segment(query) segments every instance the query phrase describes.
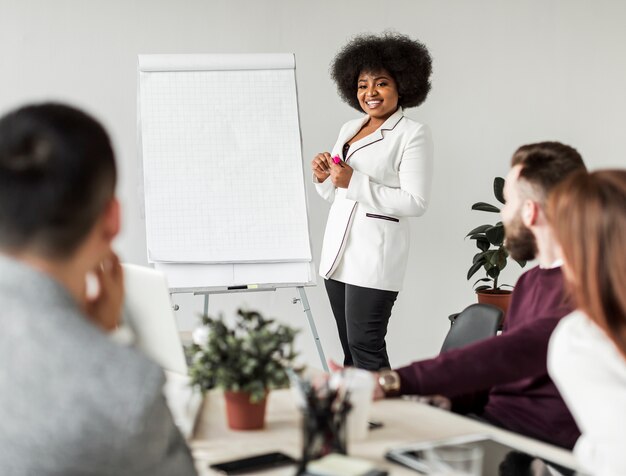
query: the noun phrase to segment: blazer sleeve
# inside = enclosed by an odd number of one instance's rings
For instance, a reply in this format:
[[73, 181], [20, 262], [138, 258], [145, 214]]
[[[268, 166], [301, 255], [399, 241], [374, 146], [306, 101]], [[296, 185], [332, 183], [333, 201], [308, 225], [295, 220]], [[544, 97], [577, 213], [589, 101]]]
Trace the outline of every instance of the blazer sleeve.
[[499, 336], [495, 336], [458, 349], [447, 351], [435, 358], [416, 362], [397, 370], [400, 376], [402, 394], [434, 395], [439, 394], [452, 398], [469, 393], [488, 390], [497, 385], [507, 384], [526, 378], [547, 374], [546, 359], [549, 339], [561, 317], [545, 317], [529, 323]]
[[400, 184], [399, 188], [391, 187], [373, 182], [368, 175], [355, 170], [347, 190], [347, 198], [359, 202], [388, 214], [398, 216], [420, 216], [425, 213], [429, 203], [433, 171], [433, 145], [430, 130], [426, 125], [421, 125], [409, 139], [402, 153], [398, 173]]
[[335, 193], [336, 189], [331, 180], [328, 176], [324, 182], [319, 182], [313, 174], [313, 182], [315, 186], [317, 193], [323, 198], [328, 201], [332, 203], [334, 201]]

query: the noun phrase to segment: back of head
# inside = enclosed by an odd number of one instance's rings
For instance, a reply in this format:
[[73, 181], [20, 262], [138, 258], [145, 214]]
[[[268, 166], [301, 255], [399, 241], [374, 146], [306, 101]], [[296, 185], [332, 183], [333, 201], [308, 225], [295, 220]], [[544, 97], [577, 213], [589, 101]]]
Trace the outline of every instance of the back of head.
[[582, 171], [572, 175], [555, 189], [549, 200], [547, 212], [555, 234], [562, 247], [567, 278], [578, 307], [606, 331], [626, 358], [626, 262], [626, 170], [604, 170], [591, 173]]
[[544, 205], [551, 190], [573, 171], [586, 170], [583, 159], [576, 149], [558, 142], [541, 142], [522, 146], [513, 154], [511, 166], [521, 165], [519, 177], [521, 183], [525, 183], [529, 192], [534, 200]]
[[63, 258], [71, 255], [86, 237], [106, 205], [113, 196], [116, 180], [116, 171], [111, 143], [103, 127], [93, 118], [80, 110], [62, 104], [42, 104], [22, 107], [0, 118], [0, 249], [9, 252], [28, 251], [47, 258]]

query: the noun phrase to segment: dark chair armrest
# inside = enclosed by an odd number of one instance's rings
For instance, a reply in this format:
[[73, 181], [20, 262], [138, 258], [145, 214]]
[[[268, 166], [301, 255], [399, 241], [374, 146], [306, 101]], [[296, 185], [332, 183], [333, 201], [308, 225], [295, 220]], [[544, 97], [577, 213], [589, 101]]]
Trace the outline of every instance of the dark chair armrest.
[[449, 321], [450, 319], [451, 326], [453, 325], [456, 319], [460, 313], [455, 313], [448, 316]]

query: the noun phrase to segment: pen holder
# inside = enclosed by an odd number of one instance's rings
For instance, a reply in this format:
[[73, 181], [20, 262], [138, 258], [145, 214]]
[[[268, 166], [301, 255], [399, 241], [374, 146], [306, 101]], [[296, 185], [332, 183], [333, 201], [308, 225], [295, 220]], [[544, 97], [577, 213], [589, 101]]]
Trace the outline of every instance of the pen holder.
[[314, 460], [331, 453], [347, 454], [346, 436], [347, 432], [346, 417], [351, 407], [346, 394], [342, 395], [337, 391], [330, 391], [319, 393], [316, 389], [311, 389], [306, 396], [307, 404], [302, 410], [302, 445], [302, 454], [300, 472], [304, 472], [308, 462]]

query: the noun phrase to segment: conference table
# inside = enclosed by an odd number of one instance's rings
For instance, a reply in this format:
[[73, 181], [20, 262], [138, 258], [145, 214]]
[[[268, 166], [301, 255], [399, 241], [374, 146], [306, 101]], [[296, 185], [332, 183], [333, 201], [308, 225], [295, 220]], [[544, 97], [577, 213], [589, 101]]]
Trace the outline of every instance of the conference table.
[[[575, 461], [571, 452], [458, 415], [415, 401], [399, 399], [390, 399], [372, 403], [371, 420], [383, 422], [383, 427], [371, 431], [364, 441], [348, 442], [348, 455], [370, 460], [393, 475], [416, 476], [418, 473], [386, 460], [384, 455], [387, 450], [410, 443], [478, 433], [497, 436], [502, 442], [533, 455], [566, 466], [575, 467]], [[210, 464], [275, 451], [281, 451], [297, 459], [301, 452], [301, 418], [289, 389], [272, 391], [269, 396], [265, 429], [253, 431], [234, 431], [227, 428], [224, 399], [220, 391], [210, 391], [205, 397], [190, 444], [199, 474], [204, 475], [219, 474], [208, 468]], [[296, 466], [286, 466], [252, 474], [294, 475]]]

